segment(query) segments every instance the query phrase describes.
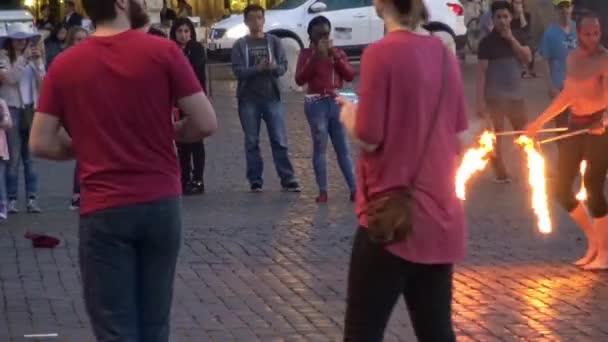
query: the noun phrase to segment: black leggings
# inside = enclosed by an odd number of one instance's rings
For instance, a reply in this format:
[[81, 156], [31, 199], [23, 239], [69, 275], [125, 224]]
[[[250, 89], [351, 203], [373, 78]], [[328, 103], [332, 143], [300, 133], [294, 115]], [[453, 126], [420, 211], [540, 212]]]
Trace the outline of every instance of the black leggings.
[[178, 143], [177, 146], [180, 163], [182, 184], [185, 184], [192, 181], [195, 182], [203, 182], [205, 163], [205, 147], [203, 141], [192, 143]]
[[380, 246], [371, 242], [366, 228], [359, 228], [355, 237], [349, 269], [344, 341], [353, 342], [379, 342], [383, 340], [384, 332], [393, 309], [400, 295], [404, 296], [414, 329], [419, 341], [426, 342], [452, 342], [456, 340], [453, 329], [451, 315], [453, 265], [427, 265], [411, 263], [393, 255]]
[[[558, 200], [565, 210], [572, 212], [578, 205], [573, 188], [575, 179], [579, 173], [580, 165], [583, 160], [587, 160], [587, 166], [584, 178], [585, 187], [587, 191], [587, 205], [593, 218], [600, 218], [606, 216], [608, 210], [604, 192], [604, 185], [608, 168], [608, 131], [601, 135], [585, 134], [565, 139], [561, 142], [559, 150], [558, 173], [555, 192]], [[570, 123], [570, 129], [573, 130], [584, 128], [589, 125], [585, 125]]]

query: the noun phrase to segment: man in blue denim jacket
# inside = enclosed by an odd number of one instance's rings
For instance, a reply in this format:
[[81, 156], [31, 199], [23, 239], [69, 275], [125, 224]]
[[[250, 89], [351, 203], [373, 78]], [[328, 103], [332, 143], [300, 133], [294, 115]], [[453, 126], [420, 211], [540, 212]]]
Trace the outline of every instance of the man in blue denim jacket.
[[245, 23], [249, 28], [250, 34], [238, 40], [232, 48], [232, 69], [238, 80], [237, 95], [239, 116], [245, 136], [245, 147], [247, 167], [247, 177], [250, 183], [251, 191], [260, 192], [263, 188], [263, 162], [259, 146], [259, 134], [262, 118], [266, 123], [276, 170], [281, 180], [281, 185], [285, 191], [296, 192], [300, 191], [288, 153], [287, 135], [280, 95], [278, 80], [287, 70], [287, 62], [284, 51], [279, 38], [273, 35], [263, 33], [265, 9], [258, 5], [249, 5], [244, 12]]

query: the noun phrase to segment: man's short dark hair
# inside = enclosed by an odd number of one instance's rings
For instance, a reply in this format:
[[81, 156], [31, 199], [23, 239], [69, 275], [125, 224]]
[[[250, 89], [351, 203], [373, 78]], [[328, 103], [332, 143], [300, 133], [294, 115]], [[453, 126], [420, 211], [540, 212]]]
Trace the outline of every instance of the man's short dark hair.
[[101, 22], [108, 21], [115, 19], [117, 16], [116, 7], [115, 9], [116, 0], [83, 0], [82, 2], [84, 10], [89, 17], [95, 26], [96, 25]]
[[579, 13], [579, 14], [576, 19], [576, 27], [580, 27], [582, 23], [585, 19], [591, 19], [596, 20], [601, 23], [601, 20], [599, 15], [594, 12], [592, 12], [588, 10], [584, 10]]
[[47, 4], [43, 4], [42, 6], [41, 4], [40, 11], [44, 11], [48, 9], [49, 7], [49, 5]]
[[68, 6], [74, 8], [76, 7], [75, 2], [71, 0], [66, 0], [68, 1], [65, 1], [66, 6]]
[[501, 0], [500, 1], [496, 1], [492, 3], [491, 8], [491, 12], [493, 17], [498, 11], [503, 10], [507, 10], [510, 12], [509, 13], [513, 14], [513, 7], [510, 2]]
[[259, 11], [262, 12], [263, 16], [265, 13], [265, 9], [261, 6], [257, 4], [251, 4], [253, 5], [248, 5], [244, 10], [244, 17], [246, 20], [248, 16], [251, 12], [255, 12]]

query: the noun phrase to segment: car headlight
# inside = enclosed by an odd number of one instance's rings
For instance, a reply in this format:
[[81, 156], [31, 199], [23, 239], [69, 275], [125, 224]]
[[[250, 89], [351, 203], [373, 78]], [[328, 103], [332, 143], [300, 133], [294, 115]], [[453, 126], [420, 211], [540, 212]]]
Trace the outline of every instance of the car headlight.
[[240, 24], [227, 30], [226, 35], [228, 38], [233, 39], [238, 39], [243, 37], [247, 35], [249, 31], [248, 27], [243, 23]]

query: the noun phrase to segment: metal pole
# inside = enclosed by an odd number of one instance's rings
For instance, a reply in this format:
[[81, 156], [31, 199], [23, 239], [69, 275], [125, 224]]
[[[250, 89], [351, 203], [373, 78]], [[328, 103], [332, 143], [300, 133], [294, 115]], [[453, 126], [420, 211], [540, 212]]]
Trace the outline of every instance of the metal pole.
[[583, 129], [560, 135], [554, 137], [539, 141], [538, 144], [543, 144], [557, 141], [576, 136], [588, 133], [592, 129], [586, 128], [588, 129]]
[[[494, 134], [497, 136], [501, 136], [514, 135], [523, 134], [527, 132], [524, 130], [514, 130], [512, 131], [508, 131], [498, 132]], [[539, 130], [538, 133], [551, 133], [564, 132], [568, 130], [568, 128], [551, 128], [547, 129]]]
[[560, 135], [554, 137], [539, 141], [538, 144], [543, 144], [551, 142], [557, 141], [576, 136], [588, 133], [595, 129], [601, 128], [605, 128], [608, 124], [608, 119], [604, 119], [606, 120], [602, 120], [601, 125], [596, 127], [592, 127], [575, 131], [568, 133]]

